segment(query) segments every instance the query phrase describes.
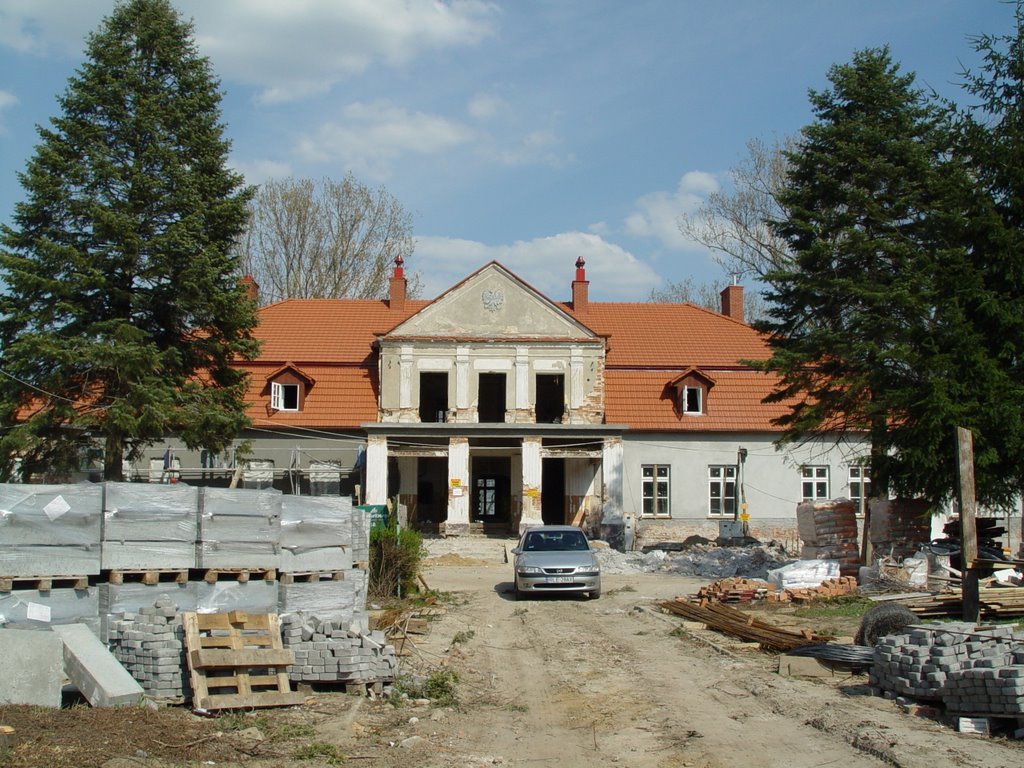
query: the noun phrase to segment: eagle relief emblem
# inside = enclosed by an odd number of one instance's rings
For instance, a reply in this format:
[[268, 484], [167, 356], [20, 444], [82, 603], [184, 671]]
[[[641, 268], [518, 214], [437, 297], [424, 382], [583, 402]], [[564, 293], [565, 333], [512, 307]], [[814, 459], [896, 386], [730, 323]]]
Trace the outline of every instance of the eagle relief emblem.
[[492, 290], [488, 289], [483, 291], [481, 295], [483, 306], [490, 312], [496, 312], [503, 306], [504, 300], [504, 296], [502, 290]]

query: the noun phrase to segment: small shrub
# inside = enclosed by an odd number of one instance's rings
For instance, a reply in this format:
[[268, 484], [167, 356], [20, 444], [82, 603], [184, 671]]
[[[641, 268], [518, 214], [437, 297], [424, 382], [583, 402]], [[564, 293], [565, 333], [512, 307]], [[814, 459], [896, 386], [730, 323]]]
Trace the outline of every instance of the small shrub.
[[315, 760], [332, 766], [341, 765], [345, 762], [345, 756], [337, 746], [323, 742], [314, 742], [300, 748], [294, 753], [294, 757], [298, 760]]
[[470, 630], [468, 631], [460, 631], [455, 634], [451, 642], [451, 645], [455, 645], [464, 644], [475, 637], [475, 630]]
[[393, 520], [389, 519], [388, 526], [374, 528], [371, 532], [370, 541], [370, 562], [368, 592], [376, 599], [407, 596], [417, 590], [416, 579], [424, 553], [422, 536], [418, 532], [408, 529], [399, 530]]
[[316, 735], [316, 731], [314, 727], [308, 724], [284, 724], [270, 731], [269, 739], [273, 741], [284, 741], [305, 738], [310, 738]]

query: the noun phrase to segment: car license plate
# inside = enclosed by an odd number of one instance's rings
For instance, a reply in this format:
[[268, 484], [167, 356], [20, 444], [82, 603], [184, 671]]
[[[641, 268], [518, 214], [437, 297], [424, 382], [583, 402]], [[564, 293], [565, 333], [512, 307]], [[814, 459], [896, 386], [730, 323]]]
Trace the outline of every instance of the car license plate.
[[572, 583], [574, 580], [574, 578], [570, 576], [547, 576], [546, 579], [546, 583]]

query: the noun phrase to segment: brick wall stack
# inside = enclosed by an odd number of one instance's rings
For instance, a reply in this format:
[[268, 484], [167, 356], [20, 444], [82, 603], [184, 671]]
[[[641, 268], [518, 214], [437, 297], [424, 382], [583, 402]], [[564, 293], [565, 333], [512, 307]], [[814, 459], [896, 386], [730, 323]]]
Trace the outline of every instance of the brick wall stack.
[[949, 712], [970, 715], [1024, 715], [1024, 633], [1007, 626], [976, 629], [972, 623], [955, 622], [912, 629], [905, 633], [883, 637], [876, 646], [870, 681], [879, 693], [906, 696], [920, 701], [941, 702]]
[[156, 699], [179, 700], [190, 696], [182, 619], [177, 605], [167, 596], [156, 599], [153, 606], [141, 609], [138, 613], [126, 612], [110, 620], [108, 627], [108, 645], [112, 653], [146, 692], [147, 696]]
[[857, 523], [854, 503], [846, 498], [822, 502], [803, 502], [797, 506], [797, 521], [799, 534], [803, 544], [800, 558], [808, 560], [838, 560], [841, 576], [856, 576], [860, 565]]
[[295, 653], [295, 664], [288, 668], [289, 678], [296, 682], [365, 682], [393, 679], [397, 670], [397, 660], [394, 647], [387, 645], [383, 631], [374, 631], [368, 635], [348, 630], [340, 624], [306, 613], [293, 613], [282, 618], [282, 631], [285, 647]]
[[899, 560], [914, 556], [930, 539], [931, 526], [930, 507], [925, 503], [919, 500], [895, 499], [878, 501], [871, 504], [870, 510], [869, 535], [875, 558], [890, 557]]

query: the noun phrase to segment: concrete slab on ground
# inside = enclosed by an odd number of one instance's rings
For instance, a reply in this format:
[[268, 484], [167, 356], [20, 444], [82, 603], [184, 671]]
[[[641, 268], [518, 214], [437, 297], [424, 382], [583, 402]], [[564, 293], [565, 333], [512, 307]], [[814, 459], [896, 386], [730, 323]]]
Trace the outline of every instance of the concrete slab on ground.
[[63, 658], [64, 670], [75, 686], [94, 707], [130, 706], [139, 704], [143, 701], [145, 693], [140, 685], [84, 623], [53, 627], [53, 631], [63, 642]]
[[12, 629], [0, 629], [0, 657], [3, 661], [3, 672], [0, 676], [0, 704], [22, 704], [55, 707], [60, 707], [63, 681], [64, 677], [62, 651], [63, 644], [59, 636], [47, 631]]

